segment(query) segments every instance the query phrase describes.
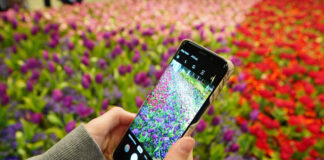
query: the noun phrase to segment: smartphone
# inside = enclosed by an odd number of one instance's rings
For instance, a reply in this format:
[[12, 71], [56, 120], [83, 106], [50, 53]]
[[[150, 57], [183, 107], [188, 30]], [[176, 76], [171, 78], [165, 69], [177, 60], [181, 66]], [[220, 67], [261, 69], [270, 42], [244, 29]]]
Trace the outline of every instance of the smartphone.
[[163, 160], [171, 146], [180, 138], [185, 135], [190, 135], [194, 130], [196, 126], [203, 114], [207, 109], [210, 104], [216, 97], [224, 85], [228, 80], [233, 70], [233, 66], [231, 62], [225, 59], [211, 51], [189, 40], [184, 40], [180, 45], [174, 56], [155, 87], [147, 97], [140, 109], [136, 117], [125, 134], [115, 151], [113, 156], [114, 160]]

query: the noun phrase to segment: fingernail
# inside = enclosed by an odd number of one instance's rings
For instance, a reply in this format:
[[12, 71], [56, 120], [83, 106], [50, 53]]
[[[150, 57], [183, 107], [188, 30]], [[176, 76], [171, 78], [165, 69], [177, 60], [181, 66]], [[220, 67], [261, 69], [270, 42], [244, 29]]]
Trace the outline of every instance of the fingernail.
[[186, 153], [190, 153], [194, 146], [194, 142], [195, 143], [193, 139], [191, 138], [185, 138], [181, 141], [180, 146], [181, 150]]

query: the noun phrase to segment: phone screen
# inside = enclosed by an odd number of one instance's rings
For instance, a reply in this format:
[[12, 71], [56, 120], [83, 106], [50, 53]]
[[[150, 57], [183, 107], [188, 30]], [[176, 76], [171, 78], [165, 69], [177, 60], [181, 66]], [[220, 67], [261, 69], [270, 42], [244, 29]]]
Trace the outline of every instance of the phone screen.
[[164, 158], [170, 148], [178, 139], [182, 137], [191, 123], [215, 88], [215, 83], [212, 83], [215, 78], [215, 74], [208, 71], [203, 64], [207, 65], [206, 60], [185, 48], [180, 48], [175, 56], [171, 61], [169, 65], [165, 70], [158, 83], [152, 91], [147, 97], [135, 119], [120, 144], [123, 151], [117, 151], [119, 152], [123, 152], [124, 159], [129, 159], [133, 160], [142, 159], [147, 159], [160, 160]]

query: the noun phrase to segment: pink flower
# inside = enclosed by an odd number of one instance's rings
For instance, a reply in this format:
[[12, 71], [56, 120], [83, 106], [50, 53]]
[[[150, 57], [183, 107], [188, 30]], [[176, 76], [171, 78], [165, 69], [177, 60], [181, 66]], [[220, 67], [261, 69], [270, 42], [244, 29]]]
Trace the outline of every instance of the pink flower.
[[68, 122], [65, 127], [65, 131], [68, 133], [72, 131], [75, 127], [76, 126], [76, 122], [73, 120], [72, 120]]

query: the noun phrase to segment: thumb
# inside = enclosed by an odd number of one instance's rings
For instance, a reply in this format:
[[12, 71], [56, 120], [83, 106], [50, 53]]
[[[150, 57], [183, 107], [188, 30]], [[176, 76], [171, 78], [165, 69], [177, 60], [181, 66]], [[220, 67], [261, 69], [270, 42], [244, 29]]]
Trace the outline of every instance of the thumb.
[[192, 159], [192, 152], [195, 142], [193, 138], [191, 137], [184, 137], [180, 139], [174, 144], [173, 144], [166, 156], [165, 160], [188, 160], [189, 158]]

